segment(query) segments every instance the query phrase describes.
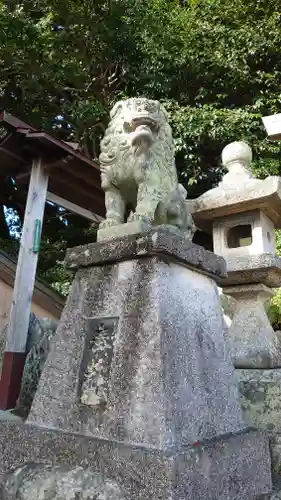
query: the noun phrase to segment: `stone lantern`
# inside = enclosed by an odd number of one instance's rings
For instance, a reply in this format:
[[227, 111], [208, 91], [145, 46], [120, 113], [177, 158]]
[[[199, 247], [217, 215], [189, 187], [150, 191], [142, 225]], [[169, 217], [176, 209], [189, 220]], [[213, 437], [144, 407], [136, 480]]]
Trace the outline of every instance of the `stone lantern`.
[[273, 293], [272, 289], [281, 286], [281, 260], [276, 254], [275, 228], [281, 228], [281, 179], [277, 177], [269, 177], [264, 180], [256, 180], [250, 170], [252, 155], [251, 147], [242, 142], [234, 142], [223, 148], [222, 161], [227, 172], [219, 186], [205, 193], [195, 201], [195, 210], [193, 217], [198, 227], [213, 234], [213, 244], [215, 253], [224, 257], [227, 264], [228, 277], [220, 281], [224, 293], [236, 299], [236, 306], [232, 322], [229, 328], [230, 346], [235, 368], [269, 368], [281, 366], [281, 351], [278, 338], [271, 325], [266, 314], [265, 305]]

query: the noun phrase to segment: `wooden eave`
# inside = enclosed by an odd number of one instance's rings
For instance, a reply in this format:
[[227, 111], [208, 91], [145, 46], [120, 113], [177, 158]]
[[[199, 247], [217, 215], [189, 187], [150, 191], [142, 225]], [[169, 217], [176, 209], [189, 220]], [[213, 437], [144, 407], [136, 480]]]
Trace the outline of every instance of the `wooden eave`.
[[47, 132], [38, 130], [8, 113], [4, 110], [0, 115], [0, 123], [7, 131], [6, 135], [0, 141], [0, 174], [9, 175], [15, 179], [17, 183], [27, 188], [28, 186], [32, 161], [40, 156], [43, 158], [44, 164], [49, 173], [49, 191], [102, 217], [105, 215], [104, 196], [100, 183], [100, 170], [98, 164], [93, 161], [67, 143], [59, 140]]

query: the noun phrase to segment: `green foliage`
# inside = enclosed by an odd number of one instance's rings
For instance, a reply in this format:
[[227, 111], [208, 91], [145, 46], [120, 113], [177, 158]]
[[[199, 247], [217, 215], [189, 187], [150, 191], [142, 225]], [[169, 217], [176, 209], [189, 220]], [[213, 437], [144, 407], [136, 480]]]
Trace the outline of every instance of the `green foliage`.
[[10, 256], [16, 260], [18, 255], [19, 247], [19, 240], [14, 238], [4, 239], [5, 238], [0, 238], [0, 249], [5, 252]]
[[[279, 168], [278, 147], [270, 145], [266, 140], [260, 117], [264, 114], [278, 111], [280, 107], [280, 84], [279, 51], [281, 39], [280, 14], [274, 2], [248, 2], [246, 8], [242, 1], [212, 0], [192, 2], [184, 8], [175, 0], [121, 0], [117, 1], [61, 0], [31, 0], [23, 2], [7, 2], [0, 10], [0, 40], [3, 75], [1, 84], [4, 107], [39, 126], [55, 130], [60, 137], [78, 139], [89, 154], [97, 158], [99, 140], [107, 123], [109, 107], [120, 97], [139, 94], [164, 100], [169, 109], [178, 147], [178, 163], [186, 178], [192, 171], [196, 180], [208, 177], [208, 169], [219, 165], [218, 157], [225, 143], [235, 138], [245, 138], [253, 145], [260, 163], [269, 164], [263, 172]], [[63, 115], [63, 121], [56, 123], [55, 116]]]
[[[160, 99], [168, 109], [176, 144], [176, 161], [181, 180], [186, 186], [190, 197], [197, 196], [215, 184], [222, 174], [220, 159], [221, 150], [229, 141], [243, 139], [250, 143], [254, 151], [253, 169], [258, 177], [280, 173], [280, 160], [279, 145], [267, 141], [261, 120], [262, 115], [280, 112], [280, 75], [281, 18], [277, 3], [273, 0], [232, 0], [192, 0], [188, 1], [166, 0], [39, 0], [0, 2], [0, 62], [1, 74], [0, 91], [2, 107], [23, 119], [51, 131], [62, 139], [79, 141], [87, 155], [97, 159], [99, 152], [99, 142], [107, 125], [109, 109], [116, 100], [128, 96], [140, 95]], [[61, 265], [66, 246], [80, 243], [91, 238], [80, 219], [62, 227], [58, 210], [49, 210], [46, 218], [39, 270], [52, 283], [68, 282]], [[24, 202], [11, 183], [6, 183], [0, 202], [16, 211], [22, 220]]]

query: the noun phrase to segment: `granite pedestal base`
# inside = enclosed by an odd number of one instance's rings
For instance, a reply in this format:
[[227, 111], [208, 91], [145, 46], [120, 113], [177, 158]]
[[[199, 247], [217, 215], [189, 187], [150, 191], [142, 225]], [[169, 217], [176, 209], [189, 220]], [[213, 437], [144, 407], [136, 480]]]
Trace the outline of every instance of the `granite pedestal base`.
[[[27, 491], [34, 491], [36, 487], [36, 475], [29, 473], [37, 467], [37, 474], [48, 465], [61, 466], [68, 477], [74, 469], [77, 478], [77, 467], [85, 469], [85, 475], [92, 474], [93, 480], [96, 474], [102, 474], [104, 487], [107, 492], [110, 486], [116, 494], [95, 497], [109, 499], [142, 500], [254, 500], [257, 496], [270, 492], [271, 486], [268, 440], [261, 432], [249, 431], [234, 435], [230, 435], [201, 444], [173, 449], [167, 451], [129, 446], [119, 443], [100, 440], [41, 428], [25, 424], [19, 425], [6, 422], [0, 422], [0, 468], [2, 488], [2, 499], [14, 500], [20, 498], [27, 499], [22, 492]], [[40, 498], [44, 500], [51, 499], [58, 500], [55, 492], [46, 491]], [[69, 486], [69, 498], [85, 498], [77, 495], [79, 491], [76, 484], [76, 496], [74, 483], [73, 492]], [[16, 470], [29, 462], [26, 475]], [[52, 470], [49, 466], [49, 485], [52, 478]], [[16, 469], [15, 474], [9, 477], [12, 469]]]

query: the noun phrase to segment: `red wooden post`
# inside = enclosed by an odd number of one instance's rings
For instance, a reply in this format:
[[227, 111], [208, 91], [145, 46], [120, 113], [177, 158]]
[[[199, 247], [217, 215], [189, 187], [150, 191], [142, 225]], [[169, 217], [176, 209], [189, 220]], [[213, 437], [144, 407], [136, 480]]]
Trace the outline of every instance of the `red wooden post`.
[[14, 408], [19, 395], [23, 370], [26, 356], [26, 345], [28, 332], [30, 312], [33, 294], [37, 266], [39, 247], [48, 183], [48, 173], [44, 169], [40, 158], [33, 162], [30, 180], [23, 227], [20, 249], [19, 253], [8, 328], [6, 351], [4, 355], [0, 385], [0, 409], [4, 410]]

